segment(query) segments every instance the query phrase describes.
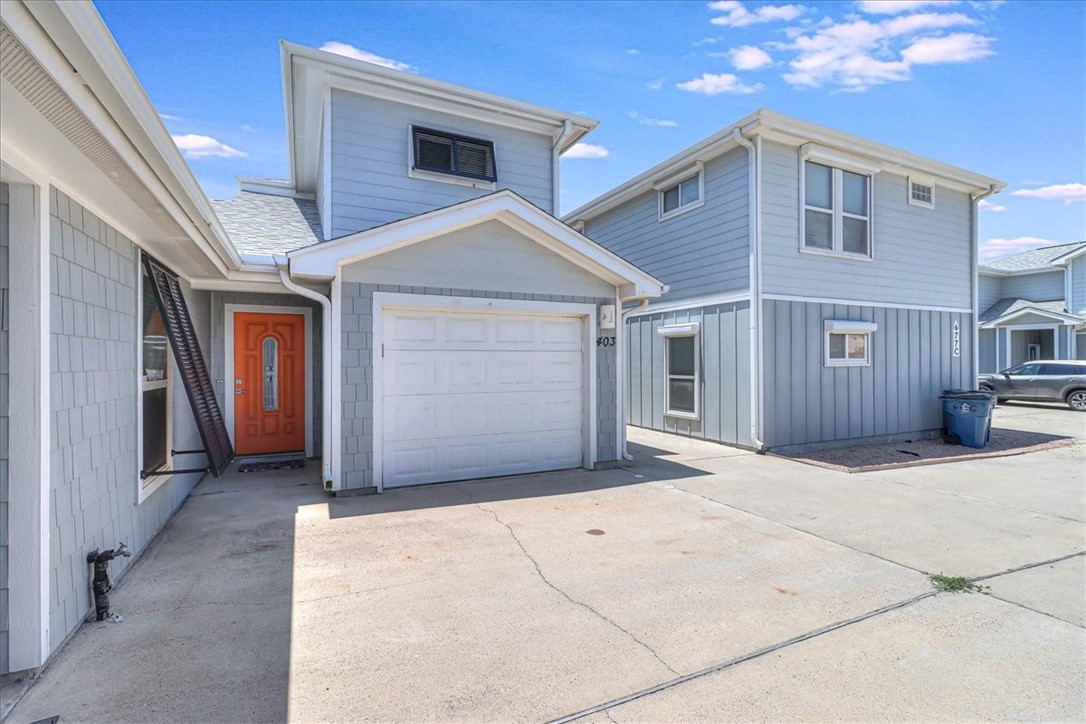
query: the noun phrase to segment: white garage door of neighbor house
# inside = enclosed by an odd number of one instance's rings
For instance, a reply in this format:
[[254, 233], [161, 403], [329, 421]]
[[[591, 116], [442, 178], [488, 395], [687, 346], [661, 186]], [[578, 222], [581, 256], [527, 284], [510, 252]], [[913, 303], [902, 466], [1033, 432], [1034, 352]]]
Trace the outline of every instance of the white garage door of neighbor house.
[[382, 368], [382, 485], [390, 487], [571, 468], [582, 466], [585, 408], [584, 323], [582, 317], [521, 315], [499, 313], [384, 309], [382, 320], [384, 349]]

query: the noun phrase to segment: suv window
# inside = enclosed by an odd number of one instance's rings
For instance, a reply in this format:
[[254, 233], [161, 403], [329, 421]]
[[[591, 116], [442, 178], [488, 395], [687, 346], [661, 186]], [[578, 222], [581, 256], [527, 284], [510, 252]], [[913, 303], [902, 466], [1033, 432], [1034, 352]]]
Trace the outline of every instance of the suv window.
[[1023, 364], [1016, 367], [1013, 367], [1005, 371], [1004, 374], [1026, 376], [1033, 376], [1038, 374], [1041, 365], [1034, 363], [1029, 364]]
[[1041, 375], [1058, 376], [1073, 376], [1086, 374], [1086, 365], [1080, 365], [1064, 363], [1059, 364], [1053, 363], [1043, 365]]

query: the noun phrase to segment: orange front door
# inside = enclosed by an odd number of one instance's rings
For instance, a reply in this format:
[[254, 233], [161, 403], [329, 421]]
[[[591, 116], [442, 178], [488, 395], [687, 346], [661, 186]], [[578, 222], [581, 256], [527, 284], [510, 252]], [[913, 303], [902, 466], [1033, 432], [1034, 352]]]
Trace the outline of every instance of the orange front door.
[[233, 382], [235, 429], [234, 448], [238, 455], [301, 451], [305, 449], [305, 331], [304, 316], [300, 314], [237, 313], [234, 318], [234, 377]]

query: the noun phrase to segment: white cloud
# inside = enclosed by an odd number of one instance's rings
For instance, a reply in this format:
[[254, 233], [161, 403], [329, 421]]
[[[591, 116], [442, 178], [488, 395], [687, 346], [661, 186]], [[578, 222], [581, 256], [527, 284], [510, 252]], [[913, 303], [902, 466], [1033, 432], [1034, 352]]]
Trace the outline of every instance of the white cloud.
[[662, 89], [664, 82], [662, 79], [658, 79], [650, 81], [646, 84], [646, 88], [653, 91], [657, 91]]
[[809, 8], [804, 6], [791, 4], [783, 5], [760, 5], [752, 11], [747, 9], [743, 3], [736, 0], [720, 0], [707, 4], [710, 10], [726, 13], [710, 20], [711, 24], [732, 27], [743, 27], [751, 25], [776, 21], [789, 22], [808, 12]]
[[225, 158], [236, 157], [248, 157], [247, 153], [227, 145], [210, 136], [191, 134], [184, 135], [173, 135], [172, 138], [177, 146], [188, 158], [197, 159], [212, 157], [221, 157]]
[[320, 50], [385, 67], [403, 71], [414, 71], [414, 67], [409, 64], [377, 55], [368, 51], [362, 50], [351, 45], [336, 41], [329, 41], [320, 46]]
[[641, 125], [656, 127], [663, 127], [670, 128], [678, 126], [678, 122], [670, 119], [657, 119], [648, 117], [636, 111], [626, 111], [627, 116]]
[[959, 0], [860, 0], [856, 4], [861, 11], [871, 14], [897, 14], [914, 11], [926, 7], [944, 7], [958, 4]]
[[922, 38], [905, 49], [902, 53], [902, 59], [911, 65], [968, 62], [990, 56], [995, 53], [991, 48], [992, 38], [970, 33], [956, 33], [941, 37]]
[[162, 113], [160, 113], [160, 118], [166, 121], [177, 121], [181, 120], [179, 116]]
[[1078, 201], [1086, 201], [1086, 184], [1080, 183], [1068, 183], [1051, 185], [1036, 189], [1022, 189], [1012, 192], [1012, 196], [1050, 200], [1062, 200], [1066, 206]]
[[861, 91], [873, 86], [910, 79], [913, 65], [939, 63], [966, 62], [991, 55], [991, 39], [971, 33], [958, 33], [940, 37], [929, 34], [950, 28], [976, 25], [979, 21], [960, 13], [920, 13], [893, 17], [877, 22], [852, 17], [846, 22], [824, 21], [811, 30], [803, 30], [794, 34], [792, 43], [782, 46], [797, 53], [789, 63], [790, 71], [783, 76], [787, 83], [802, 87], [817, 87], [828, 84], [841, 85], [845, 90]]
[[576, 143], [567, 151], [563, 155], [564, 158], [584, 158], [595, 159], [607, 157], [610, 153], [606, 148], [596, 145], [584, 143]]
[[978, 207], [979, 209], [997, 213], [1006, 211], [1008, 207], [994, 203], [985, 199], [981, 199], [978, 203]]
[[640, 50], [635, 48], [629, 48], [624, 51], [627, 55], [635, 56], [640, 55]]
[[771, 66], [773, 62], [771, 56], [763, 50], [755, 46], [744, 46], [728, 50], [728, 56], [735, 68], [739, 70], [755, 70]]
[[691, 46], [698, 47], [704, 45], [709, 45], [716, 44], [720, 42], [720, 38], [712, 37], [707, 37], [693, 42]]
[[247, 123], [243, 123], [245, 124], [241, 124], [240, 129], [243, 131], [247, 132], [251, 132], [254, 130], [252, 125]]
[[1041, 247], [1054, 245], [1058, 242], [1042, 238], [1025, 236], [1010, 239], [1002, 238], [992, 238], [980, 245], [979, 256], [980, 260], [991, 260], [1002, 257]]
[[743, 94], [750, 94], [760, 92], [763, 88], [761, 83], [749, 86], [741, 82], [737, 76], [728, 73], [716, 74], [706, 73], [698, 78], [677, 84], [676, 87], [683, 91], [702, 93], [709, 96], [717, 95], [722, 93]]

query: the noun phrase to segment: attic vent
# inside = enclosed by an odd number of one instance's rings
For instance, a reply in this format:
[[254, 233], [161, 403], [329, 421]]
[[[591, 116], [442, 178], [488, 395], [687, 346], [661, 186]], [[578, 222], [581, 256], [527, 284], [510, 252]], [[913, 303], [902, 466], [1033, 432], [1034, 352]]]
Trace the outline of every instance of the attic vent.
[[413, 169], [442, 173], [494, 182], [496, 177], [493, 142], [413, 126], [412, 133], [414, 152]]
[[172, 217], [162, 209], [158, 201], [117, 152], [27, 50], [6, 25], [0, 24], [0, 70], [4, 78], [55, 128], [99, 169], [110, 178], [142, 209], [151, 216], [171, 237], [184, 238], [186, 234]]

